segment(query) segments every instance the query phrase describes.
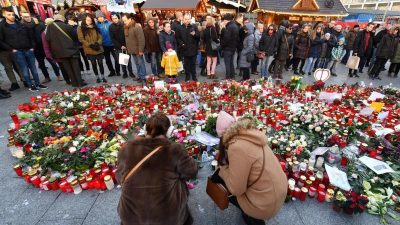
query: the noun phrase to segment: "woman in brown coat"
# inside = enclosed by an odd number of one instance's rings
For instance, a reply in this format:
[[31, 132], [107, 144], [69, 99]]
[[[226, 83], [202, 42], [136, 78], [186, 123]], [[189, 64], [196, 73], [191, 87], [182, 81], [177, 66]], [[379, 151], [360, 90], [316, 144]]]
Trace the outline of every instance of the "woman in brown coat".
[[[296, 49], [294, 57], [295, 57], [294, 62], [293, 68], [294, 70], [294, 74], [299, 75], [299, 70], [301, 75], [304, 75], [305, 73], [303, 70], [304, 64], [305, 66], [305, 61], [308, 57], [309, 52], [311, 47], [311, 41], [310, 34], [309, 29], [310, 31], [310, 25], [306, 24], [304, 25], [303, 25], [302, 29], [297, 36], [295, 40], [295, 49]], [[298, 69], [299, 65], [300, 63], [300, 69], [299, 67]]]
[[267, 144], [267, 138], [265, 134], [256, 129], [256, 122], [250, 118], [245, 118], [233, 124], [224, 132], [221, 142], [221, 148], [226, 150], [226, 157], [223, 159], [219, 159], [221, 165], [219, 175], [225, 183], [226, 187], [234, 197], [230, 197], [230, 202], [240, 208], [246, 224], [265, 224], [264, 220], [274, 217], [278, 212], [282, 206], [286, 197], [288, 184], [286, 176], [282, 170], [280, 164]]
[[[82, 43], [83, 49], [87, 57], [91, 62], [93, 70], [97, 79], [97, 83], [103, 82], [106, 83], [107, 81], [104, 76], [104, 69], [103, 62], [104, 56], [103, 52], [104, 52], [102, 45], [102, 37], [100, 32], [98, 28], [95, 23], [93, 16], [88, 13], [77, 30], [78, 39]], [[98, 65], [100, 70], [101, 78], [99, 76], [97, 65]]]
[[[198, 169], [195, 160], [188, 156], [187, 152], [181, 144], [176, 143], [172, 143], [166, 138], [166, 134], [170, 126], [170, 121], [163, 113], [157, 113], [150, 118], [146, 124], [146, 129], [147, 135], [143, 138], [138, 138], [128, 143], [126, 148], [120, 151], [118, 157], [118, 169], [116, 176], [119, 183], [122, 184], [122, 191], [118, 207], [118, 211], [123, 225], [128, 225], [132, 224], [139, 225], [175, 225], [192, 224], [193, 220], [191, 216], [187, 205], [189, 193], [185, 181], [196, 177]], [[132, 168], [151, 152], [159, 146], [163, 147], [152, 156], [132, 175], [125, 180], [126, 175], [130, 172]]]

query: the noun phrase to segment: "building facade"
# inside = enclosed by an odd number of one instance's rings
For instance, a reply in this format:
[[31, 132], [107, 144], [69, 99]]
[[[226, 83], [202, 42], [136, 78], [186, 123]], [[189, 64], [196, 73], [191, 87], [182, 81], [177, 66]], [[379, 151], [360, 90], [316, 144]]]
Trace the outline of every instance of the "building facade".
[[341, 0], [344, 6], [349, 9], [360, 9], [375, 10], [400, 11], [400, 0]]

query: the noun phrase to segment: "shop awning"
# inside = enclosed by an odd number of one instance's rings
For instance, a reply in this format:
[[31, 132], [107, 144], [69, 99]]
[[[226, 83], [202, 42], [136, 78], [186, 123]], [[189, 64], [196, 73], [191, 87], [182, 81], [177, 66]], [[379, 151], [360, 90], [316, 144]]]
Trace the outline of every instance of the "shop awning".
[[196, 10], [198, 3], [199, 5], [200, 0], [149, 0], [140, 8], [143, 10], [174, 10], [172, 11], [181, 10]]
[[51, 0], [27, 0], [27, 2], [31, 2], [45, 5], [50, 5], [51, 4]]

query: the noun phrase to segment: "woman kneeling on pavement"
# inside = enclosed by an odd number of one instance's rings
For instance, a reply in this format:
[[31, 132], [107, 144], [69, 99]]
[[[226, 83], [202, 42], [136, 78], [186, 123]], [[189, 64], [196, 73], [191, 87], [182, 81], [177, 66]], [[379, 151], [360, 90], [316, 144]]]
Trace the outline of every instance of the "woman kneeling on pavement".
[[[118, 155], [118, 170], [116, 174], [117, 181], [122, 185], [122, 190], [118, 208], [118, 212], [121, 219], [121, 224], [152, 224], [175, 225], [188, 225], [194, 223], [188, 208], [188, 189], [186, 185], [186, 180], [195, 178], [197, 174], [198, 168], [194, 159], [189, 156], [183, 145], [176, 143], [171, 143], [167, 138], [167, 131], [170, 130], [171, 124], [169, 118], [161, 113], [157, 113], [150, 118], [146, 124], [146, 136], [137, 138], [127, 144], [126, 148], [120, 151]], [[129, 173], [143, 159], [156, 149], [159, 149], [151, 156], [137, 169], [135, 173]]]
[[214, 183], [221, 179], [229, 191], [233, 196], [228, 200], [242, 211], [242, 215], [246, 224], [258, 225], [265, 224], [265, 220], [274, 217], [278, 212], [282, 206], [286, 197], [288, 184], [286, 176], [282, 170], [280, 164], [267, 144], [267, 138], [265, 134], [256, 129], [256, 123], [254, 119], [250, 118], [243, 118], [232, 124], [234, 118], [225, 112], [221, 112], [217, 120], [217, 133], [221, 137], [219, 161], [219, 170], [212, 177]]

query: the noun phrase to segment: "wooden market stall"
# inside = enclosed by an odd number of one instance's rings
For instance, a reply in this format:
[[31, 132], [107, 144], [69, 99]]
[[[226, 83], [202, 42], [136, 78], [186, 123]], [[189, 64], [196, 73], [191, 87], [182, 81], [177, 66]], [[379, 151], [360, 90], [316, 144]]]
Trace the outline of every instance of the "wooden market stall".
[[169, 16], [173, 16], [175, 12], [190, 13], [193, 17], [201, 16], [207, 14], [207, 0], [167, 0], [163, 1], [157, 0], [151, 0], [145, 2], [141, 9], [144, 14], [148, 14], [148, 13], [152, 14], [156, 13], [163, 19]]
[[248, 9], [249, 12], [257, 13], [258, 20], [268, 24], [272, 23], [277, 24], [284, 19], [288, 20], [294, 23], [298, 23], [302, 21], [309, 22], [326, 22], [332, 20], [338, 20], [338, 19], [348, 15], [347, 11], [343, 5], [340, 0], [252, 0], [252, 1]]

